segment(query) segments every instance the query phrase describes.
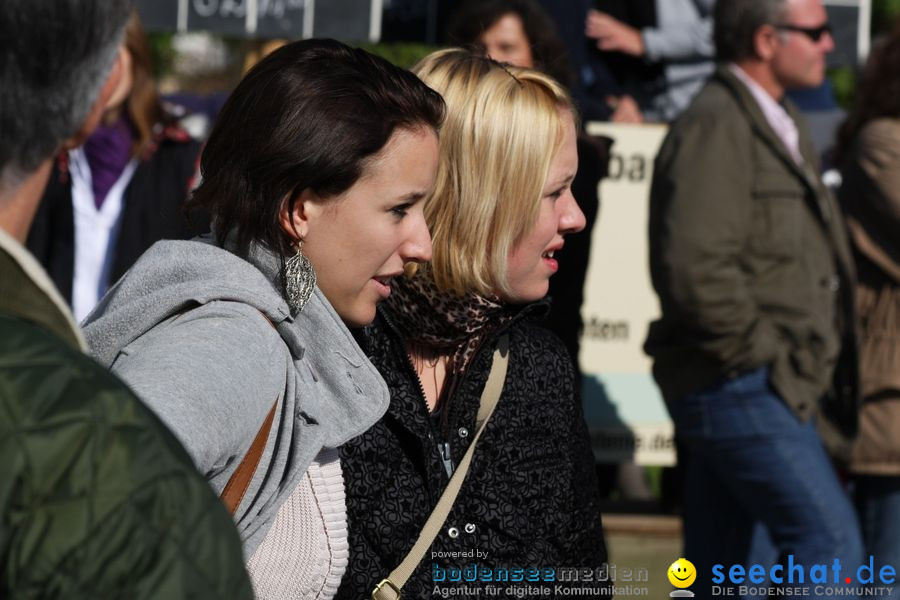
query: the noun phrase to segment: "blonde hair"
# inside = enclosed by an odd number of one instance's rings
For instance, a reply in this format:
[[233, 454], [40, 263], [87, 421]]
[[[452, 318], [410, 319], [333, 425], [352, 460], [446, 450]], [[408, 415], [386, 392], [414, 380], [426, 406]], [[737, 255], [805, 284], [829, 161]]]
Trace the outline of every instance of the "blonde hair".
[[507, 293], [507, 259], [513, 245], [535, 226], [550, 165], [560, 146], [566, 122], [561, 109], [575, 113], [570, 97], [563, 87], [550, 77], [534, 70], [507, 66], [460, 49], [448, 49], [431, 53], [412, 69], [427, 85], [441, 94], [447, 105], [447, 116], [440, 134], [440, 162], [434, 191], [425, 202], [425, 217], [433, 237], [433, 258], [430, 269], [437, 288], [456, 295], [474, 292], [485, 296]]

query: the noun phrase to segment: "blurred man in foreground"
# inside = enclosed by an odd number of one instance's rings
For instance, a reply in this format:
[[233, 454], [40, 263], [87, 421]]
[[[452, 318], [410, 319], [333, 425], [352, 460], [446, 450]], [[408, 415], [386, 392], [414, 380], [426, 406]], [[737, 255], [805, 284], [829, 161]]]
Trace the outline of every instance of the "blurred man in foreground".
[[81, 353], [85, 346], [74, 321], [46, 274], [22, 246], [44, 189], [54, 156], [61, 148], [77, 146], [95, 126], [105, 106], [115, 99], [124, 69], [120, 43], [131, 6], [126, 0], [6, 0], [0, 15], [0, 454], [4, 467], [0, 471], [0, 597], [121, 598], [252, 598], [237, 535], [227, 511], [193, 467], [185, 451], [159, 421], [115, 378]]

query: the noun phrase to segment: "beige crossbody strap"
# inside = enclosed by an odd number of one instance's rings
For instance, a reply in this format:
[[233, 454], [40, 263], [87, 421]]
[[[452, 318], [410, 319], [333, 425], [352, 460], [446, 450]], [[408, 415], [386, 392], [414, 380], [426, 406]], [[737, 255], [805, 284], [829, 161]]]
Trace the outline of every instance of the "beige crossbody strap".
[[380, 582], [372, 592], [372, 600], [398, 600], [401, 596], [401, 590], [428, 550], [444, 523], [454, 503], [469, 468], [476, 445], [499, 400], [505, 381], [509, 355], [509, 335], [502, 335], [494, 352], [491, 370], [483, 391], [476, 420], [477, 432], [431, 514], [424, 525], [414, 546], [399, 566], [392, 571], [388, 577]]

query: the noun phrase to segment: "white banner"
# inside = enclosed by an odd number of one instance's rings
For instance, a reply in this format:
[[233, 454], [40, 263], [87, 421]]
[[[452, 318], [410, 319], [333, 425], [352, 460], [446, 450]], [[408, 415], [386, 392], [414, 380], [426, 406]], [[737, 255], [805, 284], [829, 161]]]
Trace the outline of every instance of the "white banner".
[[675, 465], [673, 426], [651, 374], [651, 360], [641, 350], [649, 323], [659, 315], [659, 306], [649, 275], [647, 234], [648, 200], [654, 159], [667, 130], [663, 125], [623, 125], [607, 123], [588, 123], [588, 134], [609, 136], [615, 140], [612, 150], [609, 176], [600, 183], [600, 211], [592, 236], [591, 255], [585, 283], [585, 299], [582, 308], [584, 328], [579, 359], [584, 376], [583, 385], [584, 408], [597, 460], [603, 462], [619, 462], [631, 460], [644, 465]]

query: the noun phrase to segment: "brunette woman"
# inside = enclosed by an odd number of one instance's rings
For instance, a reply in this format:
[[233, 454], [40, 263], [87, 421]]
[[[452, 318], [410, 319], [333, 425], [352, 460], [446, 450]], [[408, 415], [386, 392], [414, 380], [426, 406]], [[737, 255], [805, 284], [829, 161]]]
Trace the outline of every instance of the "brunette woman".
[[338, 447], [373, 424], [385, 411], [389, 397], [383, 382], [347, 330], [373, 321], [376, 303], [390, 295], [390, 280], [401, 274], [406, 263], [430, 259], [431, 244], [423, 213], [423, 200], [433, 187], [438, 159], [437, 130], [443, 118], [443, 100], [413, 75], [363, 51], [327, 39], [289, 43], [255, 65], [224, 105], [201, 158], [202, 182], [192, 201], [213, 216], [213, 237], [156, 243], [106, 296], [87, 321], [86, 332], [94, 356], [126, 381], [183, 442], [200, 470], [233, 511], [258, 598], [332, 598], [347, 563], [347, 531]]

